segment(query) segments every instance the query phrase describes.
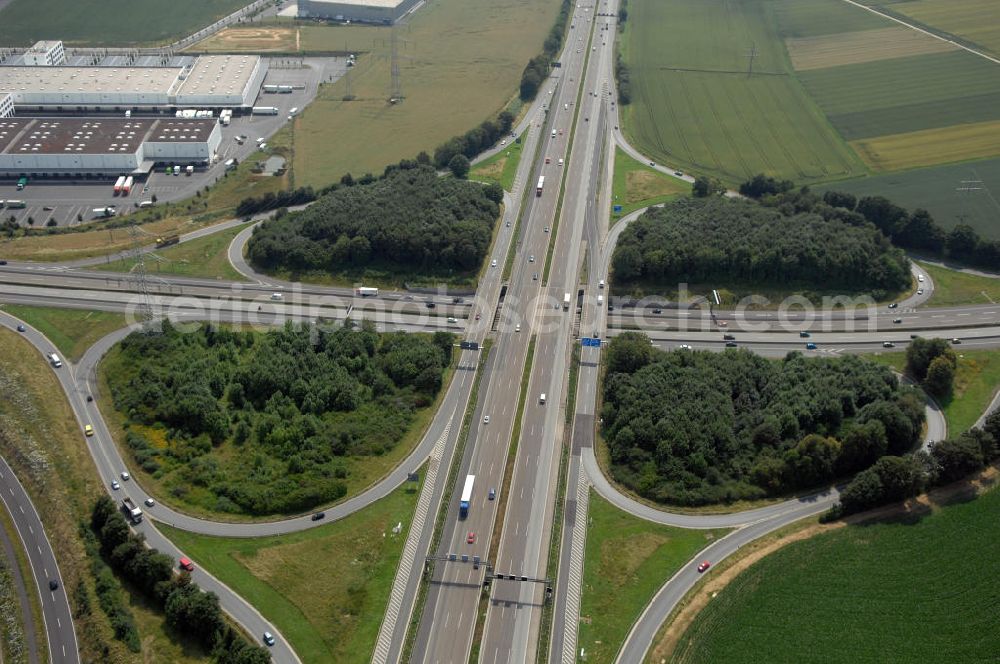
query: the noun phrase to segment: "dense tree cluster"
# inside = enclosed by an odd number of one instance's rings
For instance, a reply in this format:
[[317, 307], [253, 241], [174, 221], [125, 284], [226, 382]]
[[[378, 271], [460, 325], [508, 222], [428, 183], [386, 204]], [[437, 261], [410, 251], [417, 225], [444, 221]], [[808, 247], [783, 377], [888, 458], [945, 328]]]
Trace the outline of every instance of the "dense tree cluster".
[[837, 215], [792, 207], [769, 207], [750, 201], [711, 197], [681, 200], [648, 211], [622, 233], [614, 253], [613, 267], [617, 283], [646, 281], [660, 284], [681, 282], [727, 284], [735, 280], [752, 285], [786, 286], [802, 284], [851, 292], [868, 292], [877, 298], [906, 288], [910, 283], [909, 263], [901, 251], [892, 247], [878, 231], [868, 224], [854, 225]]
[[238, 217], [250, 217], [261, 212], [305, 204], [318, 198], [316, 192], [310, 187], [303, 187], [290, 191], [269, 192], [260, 197], [249, 197], [242, 199], [235, 210]]
[[543, 45], [543, 53], [530, 60], [522, 74], [520, 86], [520, 97], [522, 101], [530, 101], [534, 99], [542, 82], [548, 74], [549, 67], [561, 48], [566, 30], [566, 24], [574, 6], [573, 0], [563, 0], [559, 13], [553, 26]]
[[766, 196], [781, 194], [790, 191], [794, 188], [794, 184], [788, 180], [778, 180], [772, 177], [759, 174], [749, 180], [742, 183], [739, 188], [739, 194], [750, 198], [759, 199]]
[[852, 356], [810, 360], [794, 352], [781, 361], [771, 361], [745, 351], [718, 353], [678, 351], [668, 353], [652, 348], [644, 334], [624, 332], [610, 343], [607, 353], [608, 370], [604, 385], [603, 434], [610, 449], [614, 477], [645, 498], [664, 503], [694, 505], [752, 499], [814, 487], [840, 476], [866, 468], [886, 454], [904, 454], [918, 441], [923, 419], [923, 401], [915, 389], [900, 387], [889, 369]]
[[475, 270], [481, 263], [488, 249], [494, 224], [499, 215], [498, 201], [502, 199], [502, 189], [448, 178], [440, 178], [431, 167], [411, 163], [409, 168], [394, 168], [382, 178], [368, 183], [341, 187], [321, 198], [307, 209], [265, 222], [258, 226], [248, 243], [248, 257], [255, 265], [267, 269], [285, 269], [293, 272], [328, 271], [374, 266], [427, 273], [464, 272]]
[[469, 161], [482, 152], [494, 146], [500, 139], [509, 134], [513, 124], [513, 115], [506, 111], [502, 111], [495, 120], [487, 120], [460, 136], [453, 137], [436, 148], [434, 152], [433, 162], [435, 167], [442, 170], [451, 168], [452, 161], [458, 156], [463, 156]]
[[928, 487], [944, 485], [964, 478], [983, 469], [986, 465], [1000, 458], [1000, 409], [987, 417], [981, 429], [973, 428], [953, 438], [931, 444], [929, 454], [920, 452], [902, 457], [883, 457], [874, 466], [857, 474], [841, 493], [840, 502], [825, 515], [825, 519], [830, 520], [915, 496]]
[[[114, 573], [101, 555], [99, 544], [93, 531], [85, 524], [81, 524], [80, 532], [84, 547], [89, 557], [99, 606], [106, 615], [114, 633], [114, 638], [124, 643], [131, 652], [137, 653], [141, 652], [141, 642], [134, 616], [129, 607], [128, 597]], [[90, 610], [90, 598], [86, 585], [81, 581], [74, 594], [76, 609], [75, 617], [88, 614]]]
[[351, 471], [347, 458], [380, 455], [392, 449], [409, 429], [416, 410], [428, 406], [438, 392], [451, 354], [452, 334], [440, 332], [434, 336], [375, 332], [371, 324], [358, 329], [347, 326], [328, 329], [293, 324], [265, 333], [219, 329], [207, 325], [194, 332], [180, 333], [165, 321], [162, 335], [133, 334], [121, 341], [120, 352], [109, 359], [107, 372], [115, 407], [127, 417], [130, 427], [125, 440], [139, 466], [161, 480], [175, 496], [194, 501], [209, 509], [259, 515], [298, 512], [344, 496], [344, 480]]
[[631, 89], [630, 70], [619, 51], [616, 55], [615, 70], [615, 75], [617, 83], [618, 97], [619, 104], [628, 105], [631, 101]]
[[856, 212], [880, 229], [897, 246], [933, 256], [951, 259], [955, 261], [996, 271], [1000, 265], [1000, 241], [981, 238], [973, 228], [965, 224], [960, 224], [946, 232], [925, 209], [916, 209], [911, 213], [881, 196], [865, 197], [858, 200], [851, 194], [832, 191], [824, 193], [824, 200], [830, 205]]
[[101, 496], [93, 506], [90, 526], [97, 539], [101, 556], [139, 592], [165, 611], [167, 623], [179, 633], [195, 640], [212, 653], [215, 664], [265, 664], [271, 661], [269, 652], [249, 642], [225, 622], [216, 594], [202, 591], [186, 572], [175, 577], [173, 570], [174, 562], [171, 557], [146, 546], [144, 537], [131, 532], [123, 516], [109, 497]]
[[928, 394], [938, 399], [949, 398], [952, 392], [954, 376], [957, 366], [957, 356], [947, 340], [939, 338], [929, 339], [920, 337], [913, 340], [906, 350], [906, 373], [920, 384]]

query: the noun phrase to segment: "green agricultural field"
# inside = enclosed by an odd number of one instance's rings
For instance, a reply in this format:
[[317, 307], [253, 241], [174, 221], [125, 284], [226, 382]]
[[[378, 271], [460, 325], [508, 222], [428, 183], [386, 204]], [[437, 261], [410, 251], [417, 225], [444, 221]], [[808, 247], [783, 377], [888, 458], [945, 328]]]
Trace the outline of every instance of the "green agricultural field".
[[662, 203], [672, 200], [681, 194], [690, 194], [691, 188], [687, 182], [665, 175], [643, 163], [637, 161], [616, 146], [614, 168], [612, 199], [612, 205], [622, 205], [621, 213], [612, 213], [616, 217], [623, 216], [639, 208]]
[[[294, 151], [293, 167], [296, 185], [323, 186], [349, 172], [356, 176], [366, 172], [381, 173], [387, 164], [414, 157], [420, 150], [432, 151], [438, 144], [473, 127], [500, 111], [515, 93], [526, 62], [541, 51], [542, 44], [556, 17], [559, 0], [442, 0], [422, 6], [399, 32], [403, 102], [389, 105], [390, 84], [387, 30], [360, 26], [324, 28], [303, 36], [303, 43], [316, 50], [341, 50], [348, 42], [366, 49], [348, 76], [322, 88], [317, 98], [295, 121], [291, 141]], [[355, 101], [342, 101], [349, 90]]]
[[110, 0], [12, 0], [0, 13], [0, 44], [7, 46], [25, 46], [42, 39], [63, 40], [73, 45], [117, 46], [165, 44], [186, 36], [249, 4], [249, 0]]
[[683, 664], [744, 662], [849, 664], [890, 661], [898, 664], [933, 662], [959, 664], [988, 661], [1000, 648], [997, 607], [1000, 602], [1000, 556], [995, 555], [1000, 519], [1000, 491], [993, 490], [981, 496], [905, 519], [849, 526], [790, 544], [751, 566], [709, 602], [682, 637], [670, 661]]
[[1000, 77], [997, 65], [963, 50], [893, 59], [800, 72], [799, 79], [838, 130], [848, 140], [948, 126], [953, 124], [1000, 119]]
[[[625, 129], [634, 145], [656, 160], [715, 176], [733, 184], [761, 171], [802, 183], [843, 178], [867, 172], [864, 165], [832, 128], [794, 77], [774, 15], [775, 4], [761, 0], [733, 3], [716, 0], [636, 0], [630, 4], [625, 36], [621, 48], [631, 70], [633, 101], [623, 108]], [[755, 45], [754, 76], [747, 77], [747, 50]]]
[[124, 327], [127, 321], [123, 314], [108, 312], [52, 308], [10, 304], [1, 306], [6, 312], [23, 320], [44, 334], [69, 361], [79, 360], [87, 349], [98, 340], [115, 330]]
[[728, 530], [694, 530], [668, 527], [634, 517], [616, 508], [592, 492], [590, 498], [578, 645], [588, 652], [588, 662], [612, 662], [632, 625], [659, 588], [700, 550], [716, 539], [727, 534]]
[[905, 20], [933, 31], [953, 35], [963, 41], [991, 52], [995, 55], [1000, 55], [1000, 8], [994, 0], [860, 0], [864, 3], [899, 16]]
[[[144, 257], [144, 262], [147, 272], [154, 275], [177, 275], [195, 277], [215, 278], [233, 281], [245, 281], [245, 278], [234, 269], [228, 259], [228, 248], [233, 238], [245, 229], [241, 225], [155, 252]], [[134, 259], [122, 259], [117, 261], [96, 266], [96, 270], [116, 272], [130, 272], [135, 265]]]
[[925, 168], [855, 179], [822, 186], [817, 189], [845, 191], [860, 196], [883, 196], [908, 209], [923, 208], [928, 210], [942, 227], [949, 229], [960, 223], [970, 224], [983, 237], [1000, 240], [1000, 158]]
[[[407, 483], [383, 499], [335, 523], [288, 535], [259, 538], [231, 539], [202, 536], [161, 525], [165, 534], [198, 564], [249, 601], [267, 619], [278, 627], [304, 662], [336, 662], [340, 664], [363, 664], [370, 660], [419, 492], [417, 484]], [[391, 532], [396, 523], [403, 523], [402, 533]]]
[[893, 25], [892, 23], [863, 9], [848, 5], [841, 0], [780, 0], [775, 4], [774, 13], [781, 38], [802, 38], [883, 28]]

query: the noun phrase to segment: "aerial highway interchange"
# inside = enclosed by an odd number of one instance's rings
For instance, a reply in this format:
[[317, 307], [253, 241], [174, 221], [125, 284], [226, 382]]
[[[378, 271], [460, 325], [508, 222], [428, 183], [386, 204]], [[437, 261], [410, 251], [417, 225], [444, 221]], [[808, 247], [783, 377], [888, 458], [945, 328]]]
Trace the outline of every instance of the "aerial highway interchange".
[[[382, 292], [376, 297], [361, 297], [352, 289], [293, 284], [255, 273], [242, 258], [250, 228], [236, 237], [228, 253], [250, 283], [161, 276], [152, 282], [153, 310], [176, 321], [246, 322], [264, 326], [291, 320], [318, 321], [374, 320], [381, 330], [454, 331], [481, 347], [492, 338], [475, 403], [470, 400], [482, 350], [464, 349], [438, 412], [410, 456], [377, 484], [326, 511], [327, 522], [347, 516], [389, 494], [429, 457], [435, 462], [434, 481], [425, 484], [427, 518], [408, 535], [411, 554], [400, 566], [392, 593], [399, 599], [382, 627], [373, 662], [397, 662], [402, 655], [421, 577], [427, 575], [428, 593], [413, 637], [411, 662], [466, 663], [474, 646], [483, 664], [532, 662], [541, 648], [552, 661], [575, 662], [588, 491], [592, 489], [618, 507], [643, 519], [689, 528], [734, 527], [735, 531], [698, 554], [718, 562], [749, 542], [797, 520], [816, 515], [837, 501], [835, 488], [746, 512], [700, 516], [659, 511], [623, 495], [606, 479], [593, 454], [601, 347], [582, 347], [573, 412], [565, 419], [571, 349], [582, 338], [608, 339], [625, 330], [644, 330], [658, 347], [724, 349], [723, 332], [733, 333], [740, 347], [776, 357], [805, 347], [799, 331], [809, 331], [817, 353], [903, 351], [915, 333], [956, 339], [975, 348], [1000, 347], [1000, 307], [989, 305], [940, 308], [923, 307], [934, 291], [928, 275], [921, 294], [900, 302], [897, 311], [878, 305], [849, 311], [777, 312], [663, 308], [648, 302], [611, 311], [597, 299], [608, 280], [614, 243], [633, 215], [608, 229], [612, 171], [607, 154], [618, 145], [647, 162], [622, 136], [615, 103], [613, 38], [618, 2], [610, 0], [576, 8], [560, 63], [514, 132], [524, 141], [524, 154], [488, 262], [475, 294]], [[138, 313], [140, 300], [134, 280], [123, 274], [85, 270], [105, 258], [58, 264], [12, 262], [0, 267], [0, 302]], [[69, 605], [61, 585], [49, 592], [48, 579], [59, 579], [55, 558], [27, 501], [8, 467], [1, 468], [5, 504], [38, 542], [21, 532], [38, 586], [52, 661], [78, 662]], [[130, 464], [122, 458], [99, 411], [96, 367], [104, 353], [132, 330], [125, 328], [96, 342], [79, 361], [54, 370], [81, 428], [91, 424], [96, 432], [86, 443], [106, 487]], [[185, 514], [159, 503], [136, 528], [151, 545], [178, 559], [184, 554], [156, 529], [157, 522], [208, 535], [247, 537], [288, 533], [317, 526], [308, 516], [254, 523], [215, 522]], [[633, 627], [617, 658], [623, 664], [641, 661], [663, 621], [700, 576], [691, 563], [665, 583]], [[203, 588], [217, 593], [225, 610], [254, 636], [269, 631], [279, 637], [271, 653], [277, 662], [301, 661], [277, 628], [229, 588], [198, 567], [192, 575]], [[558, 569], [547, 567], [564, 437], [570, 441]], [[943, 414], [929, 403], [926, 443], [946, 436]], [[29, 326], [21, 333], [43, 356], [53, 351], [52, 342]], [[467, 517], [460, 519], [458, 495], [470, 474], [476, 478]], [[543, 607], [553, 605], [551, 642], [539, 644]], [[461, 458], [454, 458], [466, 409], [472, 409], [471, 426]], [[483, 582], [489, 582], [485, 624], [476, 632]], [[438, 510], [447, 511], [438, 545], [432, 549], [432, 530]], [[247, 222], [235, 220], [182, 237], [186, 241]], [[543, 174], [548, 185], [542, 195], [521, 195]], [[130, 494], [139, 502], [151, 497], [133, 480]], [[0, 325], [15, 330], [21, 321], [0, 312]], [[502, 271], [509, 251], [515, 254], [508, 280]]]

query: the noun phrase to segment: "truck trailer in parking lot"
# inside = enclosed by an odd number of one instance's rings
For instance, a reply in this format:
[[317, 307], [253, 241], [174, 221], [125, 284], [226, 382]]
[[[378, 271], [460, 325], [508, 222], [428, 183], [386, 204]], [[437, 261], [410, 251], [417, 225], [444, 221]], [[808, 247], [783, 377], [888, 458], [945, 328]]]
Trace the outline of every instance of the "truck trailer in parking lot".
[[119, 176], [116, 181], [114, 185], [114, 194], [117, 195], [121, 193], [126, 180], [126, 176]]
[[279, 113], [279, 109], [277, 107], [269, 106], [264, 106], [260, 107], [252, 107], [252, 115], [276, 115]]
[[6, 207], [9, 209], [22, 209], [26, 208], [26, 203], [22, 200], [15, 200], [11, 199], [6, 201]]
[[112, 206], [103, 207], [95, 208], [92, 211], [94, 215], [98, 217], [107, 218], [115, 216], [116, 212], [116, 208]]
[[124, 196], [130, 194], [134, 181], [133, 177], [129, 176], [125, 180], [122, 187], [122, 192]]

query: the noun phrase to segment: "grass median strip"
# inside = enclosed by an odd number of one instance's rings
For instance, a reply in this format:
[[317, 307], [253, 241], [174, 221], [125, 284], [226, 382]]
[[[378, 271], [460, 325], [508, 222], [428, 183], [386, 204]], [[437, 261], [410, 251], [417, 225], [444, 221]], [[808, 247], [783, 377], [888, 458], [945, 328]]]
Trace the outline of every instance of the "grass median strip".
[[992, 278], [964, 272], [924, 262], [917, 262], [926, 271], [933, 281], [934, 289], [927, 305], [936, 307], [955, 306], [974, 304], [995, 304], [1000, 302], [1000, 278]]
[[[247, 600], [278, 627], [304, 662], [331, 661], [360, 664], [369, 661], [421, 487], [408, 482], [386, 497], [341, 520], [304, 531], [279, 536], [234, 539], [202, 536], [161, 525], [163, 532], [196, 562]], [[401, 532], [393, 532], [396, 524], [402, 524]]]

